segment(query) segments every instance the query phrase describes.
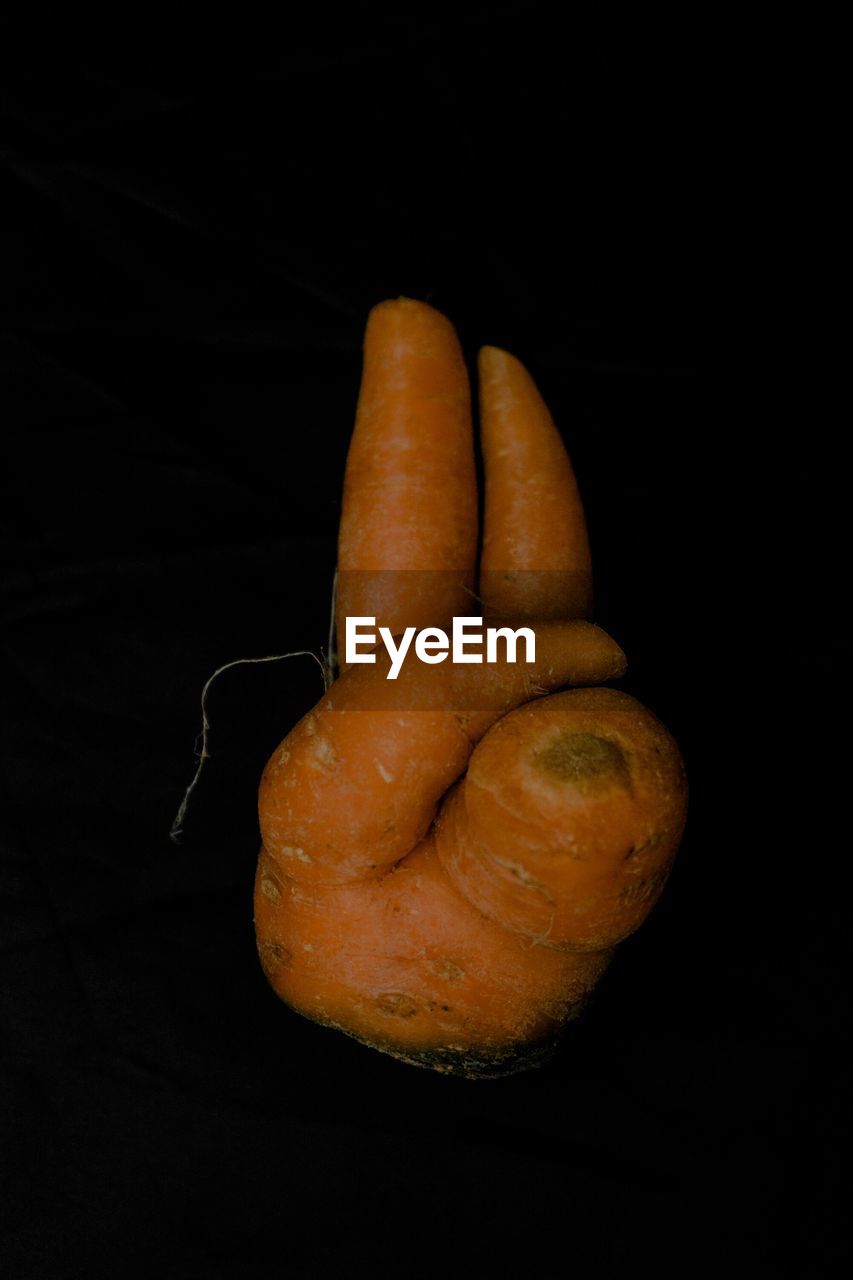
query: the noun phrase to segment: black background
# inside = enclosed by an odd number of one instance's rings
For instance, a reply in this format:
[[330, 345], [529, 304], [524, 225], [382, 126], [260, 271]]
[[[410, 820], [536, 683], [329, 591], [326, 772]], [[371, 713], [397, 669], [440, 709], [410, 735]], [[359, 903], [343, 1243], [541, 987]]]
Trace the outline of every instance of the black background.
[[[10, 553], [3, 591], [2, 1025], [4, 1121], [2, 1209], [12, 1276], [373, 1274], [623, 1275], [644, 1261], [668, 1275], [697, 1276], [727, 1260], [813, 1275], [836, 1254], [833, 1141], [839, 1117], [837, 945], [844, 905], [822, 816], [840, 767], [824, 727], [836, 704], [841, 647], [827, 617], [823, 566], [807, 539], [833, 478], [817, 420], [801, 417], [776, 306], [793, 285], [797, 252], [777, 161], [790, 142], [785, 102], [739, 39], [644, 31], [595, 36], [550, 26], [511, 5], [446, 20], [322, 21], [267, 40], [72, 57], [20, 65], [6, 83], [2, 180], [7, 390], [4, 512]], [[677, 866], [649, 923], [625, 945], [555, 1061], [542, 1071], [492, 1083], [452, 1080], [404, 1066], [297, 1018], [274, 998], [256, 961], [251, 908], [258, 776], [270, 751], [321, 690], [311, 659], [231, 669], [210, 694], [211, 754], [177, 847], [167, 833], [193, 769], [201, 685], [221, 663], [325, 643], [343, 468], [359, 380], [361, 335], [369, 306], [398, 293], [427, 299], [454, 319], [470, 360], [482, 342], [508, 346], [529, 365], [565, 434], [586, 500], [596, 567], [597, 616], [629, 653], [627, 687], [663, 717], [683, 746], [692, 788], [690, 825]]]

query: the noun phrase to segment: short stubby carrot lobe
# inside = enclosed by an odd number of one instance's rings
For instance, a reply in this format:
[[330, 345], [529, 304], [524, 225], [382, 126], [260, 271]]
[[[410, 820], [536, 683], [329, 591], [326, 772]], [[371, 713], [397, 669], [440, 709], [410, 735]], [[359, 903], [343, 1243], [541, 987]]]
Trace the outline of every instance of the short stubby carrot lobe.
[[686, 814], [687, 792], [682, 760], [674, 740], [658, 719], [628, 694], [607, 688], [566, 691], [519, 708], [493, 725], [474, 751], [465, 777], [443, 807], [436, 844], [442, 864], [459, 892], [483, 915], [543, 946], [569, 951], [600, 951], [614, 946], [639, 927], [661, 892], [683, 832]]

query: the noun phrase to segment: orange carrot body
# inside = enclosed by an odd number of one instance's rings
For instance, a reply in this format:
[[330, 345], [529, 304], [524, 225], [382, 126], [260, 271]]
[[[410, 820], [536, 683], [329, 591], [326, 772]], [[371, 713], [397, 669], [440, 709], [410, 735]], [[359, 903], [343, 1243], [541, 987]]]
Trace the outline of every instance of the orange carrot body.
[[554, 422], [536, 386], [526, 369], [513, 355], [493, 347], [483, 347], [479, 356], [481, 440], [485, 467], [485, 524], [480, 570], [479, 593], [489, 613], [521, 617], [542, 618], [591, 616], [592, 594], [591, 560], [584, 513], [572, 466]]
[[492, 667], [412, 666], [414, 682], [386, 680], [387, 662], [350, 668], [286, 738], [268, 762], [260, 783], [259, 810], [262, 839], [269, 854], [288, 873], [305, 882], [335, 883], [378, 875], [410, 851], [429, 829], [439, 799], [465, 768], [474, 743], [500, 716], [530, 697], [571, 682], [586, 683], [614, 677], [624, 672], [624, 654], [606, 633], [591, 624], [579, 622], [541, 624], [537, 629], [537, 661], [530, 666], [503, 662]]
[[686, 813], [686, 785], [681, 757], [670, 735], [653, 715], [625, 693], [603, 688], [571, 690], [519, 708], [495, 725], [474, 751], [465, 777], [444, 805], [436, 839], [440, 858], [457, 890], [485, 916], [541, 945], [570, 951], [599, 950], [614, 946], [638, 927], [661, 892], [682, 834]]
[[309, 1018], [337, 1027], [398, 1057], [450, 1070], [465, 1066], [466, 1074], [497, 1074], [520, 1051], [538, 1049], [579, 1005], [607, 964], [608, 954], [570, 956], [543, 947], [532, 950], [523, 941], [478, 913], [455, 891], [435, 853], [432, 838], [427, 838], [379, 882], [307, 887], [280, 874], [278, 867], [261, 854], [255, 898], [255, 915], [265, 973], [282, 999]]
[[378, 304], [370, 313], [365, 336], [363, 372], [354, 430], [347, 461], [338, 553], [338, 650], [343, 654], [342, 619], [347, 616], [372, 616], [395, 634], [410, 626], [439, 625], [454, 615], [471, 612], [477, 549], [478, 515], [469, 383], [461, 348], [453, 326], [442, 314], [422, 302], [402, 298]]
[[580, 1004], [605, 967], [610, 954], [570, 955], [530, 945], [476, 912], [455, 890], [436, 856], [432, 838], [427, 838], [380, 881], [336, 886], [305, 885], [281, 874], [279, 867], [263, 854], [259, 863], [255, 907], [261, 957], [267, 977], [280, 997], [304, 1015], [341, 1029], [396, 1056], [444, 1069], [464, 1069], [466, 1074], [492, 1074], [525, 1049], [539, 1049]]
[[[374, 665], [351, 665], [273, 752], [260, 783], [259, 814], [263, 841], [255, 884], [255, 920], [260, 960], [273, 989], [296, 1011], [409, 1062], [473, 1077], [507, 1074], [541, 1060], [564, 1022], [576, 1015], [609, 962], [616, 944], [640, 924], [661, 891], [685, 822], [686, 788], [679, 750], [663, 726], [635, 700], [613, 690], [584, 688], [553, 694], [561, 685], [591, 685], [623, 674], [625, 656], [609, 636], [583, 618], [590, 610], [591, 573], [584, 517], [570, 463], [552, 420], [526, 370], [509, 354], [486, 347], [479, 358], [486, 501], [480, 588], [486, 611], [513, 628], [525, 619], [536, 635], [536, 662], [426, 665], [414, 660], [388, 681], [390, 658], [380, 647]], [[368, 322], [363, 380], [347, 471], [339, 550], [337, 621], [340, 650], [345, 617], [371, 617], [397, 634], [407, 627], [445, 626], [453, 615], [476, 613], [470, 590], [475, 565], [476, 503], [467, 379], [455, 333], [447, 320], [423, 304], [400, 299], [375, 307]]]
[[[629, 696], [607, 689], [582, 689], [527, 704], [496, 722], [474, 750], [466, 775], [435, 810], [441, 784], [425, 765], [426, 740], [404, 730], [401, 775], [381, 782], [391, 799], [376, 807], [405, 853], [383, 867], [366, 869], [345, 855], [317, 866], [301, 846], [297, 858], [266, 841], [259, 864], [255, 901], [256, 925], [265, 972], [278, 994], [298, 1011], [405, 1059], [474, 1075], [500, 1073], [530, 1061], [566, 1019], [577, 1011], [608, 963], [615, 944], [639, 925], [661, 890], [683, 826], [686, 795], [678, 750], [660, 723]], [[394, 735], [393, 712], [378, 712], [359, 739], [380, 751]], [[337, 796], [376, 795], [377, 782], [365, 759], [360, 776], [339, 781]], [[471, 751], [456, 723], [452, 771], [461, 772]], [[420, 830], [436, 824], [421, 840], [397, 829], [393, 818], [414, 813]], [[359, 712], [326, 711], [326, 732], [332, 737], [335, 719], [356, 721]], [[433, 737], [431, 757], [444, 737], [433, 717]], [[408, 810], [395, 807], [405, 797]]]

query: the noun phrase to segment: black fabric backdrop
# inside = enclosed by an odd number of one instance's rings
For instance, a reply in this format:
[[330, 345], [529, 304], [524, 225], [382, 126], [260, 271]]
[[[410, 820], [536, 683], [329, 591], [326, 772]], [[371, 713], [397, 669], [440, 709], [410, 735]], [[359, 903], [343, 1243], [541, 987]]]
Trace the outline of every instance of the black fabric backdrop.
[[[814, 421], [795, 419], [790, 371], [768, 351], [780, 243], [767, 160], [785, 130], [772, 96], [752, 102], [730, 52], [701, 65], [690, 40], [668, 69], [647, 63], [629, 80], [610, 43], [565, 36], [503, 5], [443, 23], [397, 19], [202, 51], [33, 63], [6, 80], [2, 180], [7, 400], [3, 503], [9, 553], [3, 583], [2, 1217], [9, 1276], [414, 1274], [623, 1275], [642, 1263], [687, 1278], [735, 1257], [756, 1272], [815, 1274], [835, 1255], [833, 1138], [839, 1118], [837, 941], [844, 907], [822, 816], [838, 767], [821, 726], [842, 654], [820, 604], [822, 573], [803, 537], [831, 478]], [[654, 708], [683, 744], [693, 793], [688, 835], [664, 896], [645, 927], [623, 946], [585, 1015], [546, 1069], [497, 1082], [458, 1081], [407, 1067], [297, 1018], [274, 998], [257, 963], [252, 924], [256, 781], [272, 748], [321, 691], [311, 659], [231, 669], [211, 691], [211, 755], [177, 847], [167, 834], [194, 763], [201, 685], [221, 663], [325, 643], [343, 468], [359, 380], [361, 331], [370, 305], [399, 293], [427, 299], [454, 319], [470, 359], [481, 342], [508, 346], [530, 366], [568, 440], [587, 506], [596, 568], [597, 616], [629, 653], [627, 688]]]

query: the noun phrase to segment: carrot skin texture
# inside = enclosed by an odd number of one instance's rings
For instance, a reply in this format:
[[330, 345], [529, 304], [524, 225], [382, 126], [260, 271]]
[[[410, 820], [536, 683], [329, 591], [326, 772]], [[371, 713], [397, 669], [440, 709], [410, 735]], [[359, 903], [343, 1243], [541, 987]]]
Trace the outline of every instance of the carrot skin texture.
[[304, 884], [281, 874], [280, 868], [262, 853], [256, 882], [255, 911], [261, 961], [271, 986], [292, 1008], [318, 1022], [333, 1026], [376, 1048], [415, 1063], [470, 1076], [507, 1074], [528, 1058], [531, 1050], [542, 1052], [566, 1020], [577, 1013], [610, 959], [610, 953], [570, 955], [542, 948], [531, 950], [525, 941], [479, 915], [453, 888], [428, 837], [381, 880], [332, 886]]
[[592, 611], [592, 568], [585, 517], [572, 465], [549, 411], [528, 371], [516, 357], [495, 347], [483, 347], [479, 354], [480, 424], [486, 483], [483, 542], [478, 590], [487, 614], [535, 618], [590, 618]]
[[[625, 656], [608, 635], [585, 620], [591, 610], [591, 574], [585, 521], [570, 462], [547, 409], [526, 369], [508, 353], [487, 347], [479, 355], [487, 504], [479, 588], [486, 616], [536, 631], [536, 663], [424, 666], [411, 656], [394, 682], [386, 679], [391, 659], [379, 650], [375, 666], [350, 666], [273, 752], [260, 782], [259, 813], [263, 841], [255, 882], [255, 925], [260, 962], [273, 989], [293, 1010], [408, 1063], [478, 1079], [535, 1066], [547, 1056], [566, 1022], [578, 1014], [621, 940], [642, 922], [662, 889], [684, 825], [687, 788], [679, 751], [663, 726], [636, 701], [612, 689], [584, 688], [553, 694], [561, 686], [594, 684], [624, 674]], [[399, 298], [374, 308], [367, 327], [363, 378], [345, 485], [336, 612], [339, 653], [345, 616], [372, 617], [398, 635], [405, 627], [445, 626], [453, 615], [476, 613], [470, 593], [476, 550], [476, 500], [467, 378], [450, 321], [426, 305]]]
[[443, 804], [436, 836], [438, 855], [454, 886], [480, 913], [542, 946], [577, 952], [612, 948], [640, 926], [662, 890], [684, 830], [688, 788], [680, 753], [670, 734], [650, 712], [629, 695], [610, 688], [570, 690], [518, 708], [492, 727], [475, 748], [464, 779]]
[[[612, 957], [615, 944], [641, 924], [659, 892], [683, 826], [686, 797], [679, 753], [663, 726], [632, 698], [611, 689], [582, 689], [530, 702], [498, 721], [475, 749], [465, 778], [443, 799], [433, 830], [380, 876], [335, 883], [311, 881], [301, 861], [286, 865], [263, 848], [256, 881], [255, 918], [261, 960], [273, 988], [294, 1010], [403, 1059], [470, 1076], [504, 1074], [529, 1064], [529, 1053], [543, 1051], [567, 1020], [578, 1013]], [[459, 805], [468, 790], [474, 793], [471, 816], [458, 821]]]
[[282, 868], [305, 882], [338, 883], [379, 875], [408, 852], [426, 834], [441, 796], [463, 772], [475, 743], [500, 716], [525, 700], [570, 682], [587, 683], [623, 674], [625, 656], [609, 635], [588, 622], [537, 624], [537, 663], [454, 668], [450, 664], [410, 667], [414, 682], [386, 680], [387, 662], [350, 668], [279, 745], [265, 768], [259, 792], [259, 818], [264, 847]]
[[343, 619], [347, 616], [372, 616], [396, 634], [411, 625], [422, 628], [471, 611], [477, 551], [478, 508], [469, 381], [459, 341], [450, 320], [427, 304], [404, 297], [379, 303], [369, 314], [364, 343], [364, 362], [354, 430], [348, 454], [338, 548], [337, 649], [343, 654]]

